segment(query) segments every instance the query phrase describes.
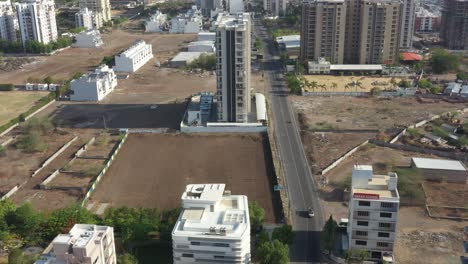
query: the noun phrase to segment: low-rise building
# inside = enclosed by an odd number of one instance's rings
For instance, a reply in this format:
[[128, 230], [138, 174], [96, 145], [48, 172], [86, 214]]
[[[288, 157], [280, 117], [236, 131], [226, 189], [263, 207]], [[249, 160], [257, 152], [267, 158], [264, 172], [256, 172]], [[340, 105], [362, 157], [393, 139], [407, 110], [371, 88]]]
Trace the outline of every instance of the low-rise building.
[[93, 71], [86, 74], [77, 79], [71, 80], [71, 89], [72, 93], [69, 100], [76, 101], [100, 101], [111, 92], [112, 92], [117, 85], [117, 77], [114, 71], [106, 65], [104, 64], [97, 68]]
[[99, 47], [103, 45], [103, 41], [102, 39], [99, 31], [95, 29], [91, 29], [93, 30], [84, 31], [80, 33], [75, 36], [75, 42], [72, 47], [83, 48], [95, 48]]
[[394, 263], [393, 254], [394, 244], [397, 232], [397, 224], [400, 198], [397, 188], [398, 177], [396, 173], [390, 173], [387, 175], [374, 175], [372, 166], [364, 165], [355, 165], [352, 174], [351, 190], [349, 204], [349, 223], [347, 227], [349, 248], [367, 250], [370, 254], [370, 260], [381, 261], [385, 259], [386, 263]]
[[116, 264], [116, 256], [113, 227], [84, 224], [75, 224], [68, 234], [59, 234], [52, 242], [41, 257], [34, 264], [69, 264], [73, 263], [92, 264]]
[[383, 70], [383, 66], [378, 64], [332, 64], [328, 61], [323, 58], [319, 58], [318, 60], [314, 61], [308, 61], [308, 74], [332, 74], [351, 73], [355, 72], [360, 73], [372, 73], [370, 74], [381, 73]]
[[193, 42], [189, 43], [188, 47], [188, 51], [191, 52], [207, 52], [212, 53], [216, 51], [214, 41], [195, 41], [197, 42]]
[[290, 35], [286, 36], [276, 37], [276, 42], [281, 50], [283, 50], [287, 52], [288, 56], [295, 56], [295, 57], [299, 56], [300, 50], [300, 35]]
[[197, 40], [200, 41], [215, 41], [216, 37], [216, 33], [214, 32], [199, 32], [197, 36]]
[[311, 74], [329, 74], [330, 72], [330, 62], [329, 62], [324, 58], [320, 57], [317, 61], [309, 61], [308, 64], [308, 73]]
[[418, 169], [421, 173], [422, 177], [426, 180], [446, 182], [451, 183], [455, 183], [468, 184], [468, 170], [461, 161], [454, 160], [447, 160], [424, 158], [417, 158], [413, 157], [411, 161], [411, 167]]
[[114, 71], [121, 72], [134, 72], [136, 71], [150, 60], [153, 58], [152, 48], [152, 44], [148, 44], [143, 40], [138, 40], [131, 46], [126, 50], [118, 55], [115, 56], [115, 66], [113, 67]]
[[186, 14], [182, 14], [174, 17], [171, 21], [170, 33], [197, 33], [202, 30], [203, 22], [203, 18], [200, 11], [194, 5]]
[[447, 86], [444, 90], [444, 94], [451, 95], [455, 95], [459, 93], [461, 89], [462, 85], [458, 83], [452, 82], [447, 85]]
[[182, 203], [182, 210], [172, 232], [173, 248], [173, 261], [175, 264], [184, 263], [250, 263], [251, 259], [250, 240], [250, 228], [248, 204], [248, 200], [246, 196], [242, 195], [231, 195], [230, 191], [225, 191], [225, 184], [192, 184], [186, 186], [185, 190], [181, 197]]
[[181, 67], [185, 66], [189, 64], [200, 57], [201, 55], [205, 53], [206, 52], [181, 52], [171, 59], [170, 64], [173, 67]]
[[209, 120], [212, 113], [212, 109], [214, 94], [207, 92], [203, 92], [202, 94], [196, 95], [192, 97], [187, 109], [187, 124], [190, 126], [195, 126], [206, 125]]
[[160, 12], [161, 11], [156, 11], [156, 13], [149, 18], [146, 22], [145, 27], [145, 31], [148, 32], [162, 32], [164, 27], [167, 22], [167, 15]]

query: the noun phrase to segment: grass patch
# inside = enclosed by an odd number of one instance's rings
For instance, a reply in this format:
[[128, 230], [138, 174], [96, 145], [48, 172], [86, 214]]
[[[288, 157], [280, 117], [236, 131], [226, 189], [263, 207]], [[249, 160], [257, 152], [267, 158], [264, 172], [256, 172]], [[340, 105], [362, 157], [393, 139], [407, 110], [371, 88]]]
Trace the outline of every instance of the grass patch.
[[421, 184], [423, 180], [422, 174], [420, 170], [413, 168], [397, 168], [393, 170], [398, 174], [398, 190], [403, 202], [414, 205], [422, 205], [425, 203], [425, 199]]
[[314, 130], [324, 130], [337, 129], [337, 126], [336, 126], [325, 121], [321, 121], [323, 122], [318, 122], [311, 126], [310, 128]]
[[434, 126], [432, 130], [433, 134], [434, 134], [440, 137], [445, 139], [449, 137], [449, 133], [447, 131], [440, 127], [436, 126]]

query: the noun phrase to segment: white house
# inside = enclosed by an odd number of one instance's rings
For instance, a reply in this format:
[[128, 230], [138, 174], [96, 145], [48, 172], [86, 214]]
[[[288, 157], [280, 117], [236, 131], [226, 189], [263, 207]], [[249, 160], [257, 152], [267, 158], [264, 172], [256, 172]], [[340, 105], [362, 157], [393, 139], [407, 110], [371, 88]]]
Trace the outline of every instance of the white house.
[[196, 41], [194, 42], [189, 43], [188, 47], [188, 51], [191, 52], [208, 52], [212, 53], [216, 51], [214, 41]]
[[72, 263], [95, 264], [116, 264], [116, 253], [115, 248], [113, 227], [84, 224], [75, 224], [68, 234], [59, 234], [52, 242], [35, 264], [65, 264]]
[[314, 61], [309, 61], [308, 64], [308, 73], [311, 74], [329, 74], [330, 72], [330, 62], [326, 60], [323, 58], [318, 58], [318, 60]]
[[99, 47], [103, 45], [103, 42], [99, 31], [94, 29], [86, 31], [84, 31], [75, 36], [75, 42], [72, 47], [83, 48], [95, 48]]
[[112, 92], [117, 85], [117, 77], [114, 71], [106, 65], [104, 64], [97, 68], [93, 71], [86, 74], [77, 79], [71, 80], [71, 87], [72, 93], [70, 97], [71, 101], [100, 101], [111, 92]]
[[230, 191], [225, 191], [225, 184], [193, 184], [187, 185], [182, 197], [182, 210], [172, 232], [173, 246], [173, 264], [188, 263], [250, 263], [251, 259], [250, 240], [250, 226], [248, 204], [248, 200], [246, 196], [242, 195], [231, 195]]
[[156, 11], [156, 13], [149, 18], [146, 22], [145, 27], [145, 32], [161, 32], [164, 25], [167, 21], [167, 15], [160, 12], [161, 11]]
[[348, 235], [348, 241], [350, 249], [361, 249], [368, 250], [370, 254], [370, 259], [378, 261], [385, 259], [386, 263], [394, 263], [393, 254], [394, 244], [397, 232], [397, 224], [400, 198], [397, 188], [398, 177], [396, 173], [390, 173], [387, 175], [374, 175], [372, 166], [364, 165], [355, 165], [352, 174], [352, 180], [349, 204], [349, 223], [347, 227]]
[[195, 6], [184, 14], [180, 15], [172, 19], [171, 22], [170, 33], [197, 33], [201, 31], [202, 30], [203, 22], [203, 18], [200, 11]]
[[148, 44], [143, 40], [138, 40], [131, 46], [125, 51], [115, 56], [115, 66], [113, 67], [114, 71], [121, 72], [134, 72], [136, 71], [150, 60], [153, 58], [152, 48], [152, 44]]

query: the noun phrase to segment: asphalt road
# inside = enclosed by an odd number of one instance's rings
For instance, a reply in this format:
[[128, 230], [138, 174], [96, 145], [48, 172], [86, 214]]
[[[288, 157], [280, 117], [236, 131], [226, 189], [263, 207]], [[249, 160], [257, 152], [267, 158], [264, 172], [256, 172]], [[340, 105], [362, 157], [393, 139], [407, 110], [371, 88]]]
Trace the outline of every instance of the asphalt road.
[[[311, 171], [304, 151], [299, 132], [299, 127], [288, 98], [288, 90], [283, 79], [278, 77], [283, 73], [281, 64], [279, 60], [279, 54], [273, 44], [272, 40], [267, 36], [266, 31], [257, 19], [254, 23], [254, 29], [255, 33], [263, 42], [263, 50], [264, 60], [263, 64], [265, 85], [271, 105], [274, 125], [276, 132], [276, 140], [282, 165], [283, 172], [286, 179], [286, 186], [284, 186], [290, 201], [293, 228], [296, 234], [294, 243], [290, 249], [290, 259], [291, 263], [312, 263], [320, 261], [320, 232], [323, 226], [323, 217], [315, 181], [312, 177]], [[311, 205], [316, 215], [311, 218], [308, 217], [307, 210]]]

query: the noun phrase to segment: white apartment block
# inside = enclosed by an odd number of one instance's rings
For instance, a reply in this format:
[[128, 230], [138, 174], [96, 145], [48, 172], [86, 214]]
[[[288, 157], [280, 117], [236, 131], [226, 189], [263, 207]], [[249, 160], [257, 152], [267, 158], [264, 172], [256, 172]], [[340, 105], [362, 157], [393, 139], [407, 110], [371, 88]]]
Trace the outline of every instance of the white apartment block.
[[56, 21], [55, 5], [53, 0], [32, 0], [24, 3], [16, 3], [17, 18], [18, 18], [20, 32], [23, 45], [29, 40], [32, 40], [40, 42], [44, 44], [57, 40], [58, 36]]
[[84, 224], [75, 224], [68, 234], [59, 234], [52, 242], [41, 257], [34, 264], [72, 264], [76, 263], [87, 264], [116, 264], [116, 256], [113, 227]]
[[203, 18], [200, 11], [195, 6], [185, 14], [180, 15], [172, 19], [171, 22], [170, 33], [176, 33], [180, 34], [189, 33], [197, 33], [201, 31], [203, 26]]
[[182, 195], [182, 211], [175, 225], [172, 233], [173, 245], [173, 259], [174, 264], [186, 263], [250, 263], [251, 259], [250, 246], [250, 228], [248, 204], [248, 200], [246, 196], [242, 195], [231, 195], [229, 191], [225, 191], [225, 184], [194, 184], [192, 185], [187, 185], [185, 191]]
[[137, 41], [125, 51], [115, 56], [115, 66], [113, 67], [114, 71], [121, 72], [134, 72], [136, 71], [150, 60], [153, 58], [152, 48], [152, 44], [148, 44], [143, 40]]
[[0, 1], [0, 39], [2, 39], [8, 41], [17, 41], [17, 36], [18, 24], [17, 20], [16, 15], [13, 10], [13, 6], [11, 4], [10, 0], [6, 0], [8, 1]]
[[110, 0], [80, 0], [80, 1], [79, 5], [81, 9], [86, 8], [87, 8], [95, 14], [99, 14], [99, 16], [102, 20], [102, 22], [100, 23], [106, 22], [111, 20], [111, 11]]
[[80, 11], [75, 14], [75, 23], [76, 27], [83, 27], [87, 29], [87, 30], [94, 29], [98, 29], [102, 27], [103, 25], [102, 17], [100, 13], [96, 13], [92, 11], [85, 7], [86, 8], [81, 8]]
[[217, 81], [217, 93], [216, 95], [218, 107], [218, 121], [225, 122], [248, 122], [248, 115], [251, 109], [250, 85], [251, 71], [251, 28], [250, 13], [245, 13], [231, 14], [223, 13], [219, 14], [215, 25], [216, 29], [216, 53], [217, 63], [216, 67]]
[[145, 27], [145, 31], [148, 32], [162, 32], [163, 27], [167, 21], [167, 15], [162, 13], [158, 11], [156, 11], [156, 13], [149, 18], [146, 22]]
[[244, 4], [243, 0], [228, 0], [228, 12], [231, 13], [243, 13], [244, 11]]
[[75, 36], [75, 42], [72, 47], [83, 48], [95, 48], [99, 47], [103, 45], [103, 41], [102, 39], [99, 31], [95, 29], [91, 29], [93, 30], [84, 31], [80, 33]]
[[412, 41], [414, 32], [415, 18], [415, 0], [402, 0], [402, 7], [401, 20], [400, 27], [401, 25], [400, 36], [400, 48], [407, 49], [412, 49]]
[[106, 65], [101, 65], [93, 71], [85, 74], [79, 78], [71, 81], [71, 86], [72, 94], [70, 97], [71, 101], [100, 101], [111, 92], [112, 92], [117, 85], [117, 77], [114, 71]]
[[264, 10], [268, 12], [270, 14], [274, 16], [281, 16], [285, 14], [287, 6], [287, 0], [263, 0]]
[[393, 254], [394, 244], [397, 232], [397, 225], [399, 205], [400, 200], [397, 185], [398, 177], [396, 173], [390, 173], [387, 175], [374, 175], [372, 166], [364, 165], [355, 165], [352, 174], [352, 189], [350, 194], [349, 207], [348, 240], [350, 248], [364, 249], [369, 251], [372, 260], [381, 260], [386, 259], [387, 263], [393, 263]]

